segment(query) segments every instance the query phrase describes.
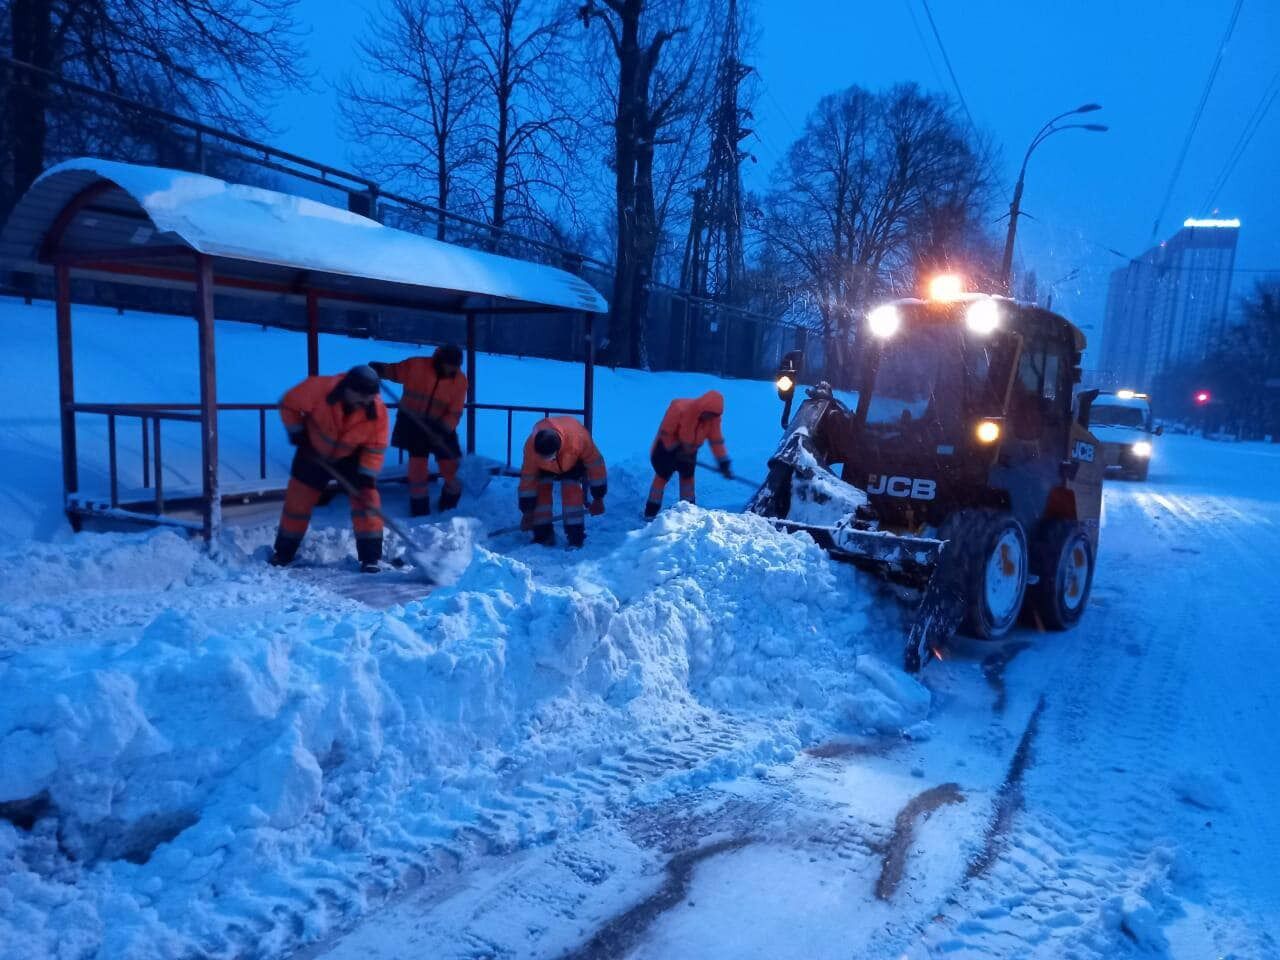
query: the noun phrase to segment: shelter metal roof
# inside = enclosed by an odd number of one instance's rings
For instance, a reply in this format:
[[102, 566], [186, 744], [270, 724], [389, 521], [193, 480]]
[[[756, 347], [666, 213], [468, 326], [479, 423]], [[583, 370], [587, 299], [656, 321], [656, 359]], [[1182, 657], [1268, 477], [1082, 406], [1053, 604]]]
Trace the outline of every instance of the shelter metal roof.
[[[19, 201], [0, 235], [0, 262], [14, 269], [49, 272], [53, 256], [73, 257], [79, 273], [111, 275], [111, 280], [186, 285], [192, 277], [174, 268], [190, 260], [191, 251], [213, 257], [218, 290], [296, 296], [306, 289], [319, 290], [322, 298], [451, 313], [571, 311], [601, 313], [608, 309], [603, 297], [584, 280], [564, 270], [462, 247], [390, 227], [362, 216], [306, 198], [176, 170], [81, 157], [50, 168]], [[67, 222], [55, 252], [47, 240], [66, 209], [79, 198], [78, 210]]]

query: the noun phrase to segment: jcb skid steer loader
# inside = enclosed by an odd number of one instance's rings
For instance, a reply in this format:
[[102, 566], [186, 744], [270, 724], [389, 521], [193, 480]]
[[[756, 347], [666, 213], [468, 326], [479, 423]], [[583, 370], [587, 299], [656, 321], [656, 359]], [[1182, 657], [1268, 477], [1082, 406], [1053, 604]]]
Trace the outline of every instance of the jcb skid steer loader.
[[[746, 507], [787, 529], [806, 532], [835, 556], [920, 589], [920, 605], [905, 645], [905, 667], [914, 672], [960, 628], [980, 639], [1001, 638], [1023, 613], [1041, 628], [1066, 629], [1081, 617], [1088, 601], [1098, 544], [1103, 469], [1097, 440], [1088, 430], [1091, 391], [1072, 401], [1086, 338], [1071, 322], [1042, 308], [995, 296], [957, 293], [945, 299], [902, 299], [870, 310], [863, 325], [855, 396], [843, 402], [825, 382], [809, 389], [769, 464], [769, 476]], [[778, 376], [778, 389], [789, 410], [798, 372], [790, 359]]]

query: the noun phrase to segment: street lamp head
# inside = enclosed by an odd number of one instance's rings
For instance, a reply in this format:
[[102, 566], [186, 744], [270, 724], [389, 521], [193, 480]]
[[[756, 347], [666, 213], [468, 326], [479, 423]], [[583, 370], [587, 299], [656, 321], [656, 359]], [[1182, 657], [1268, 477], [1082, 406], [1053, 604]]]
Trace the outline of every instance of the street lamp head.
[[1096, 111], [1102, 108], [1100, 104], [1094, 103], [1087, 103], [1075, 109], [1074, 113], [1081, 114]]
[[1086, 124], [1082, 127], [1088, 131], [1099, 132], [1106, 132], [1110, 129], [1107, 125], [1099, 124]]

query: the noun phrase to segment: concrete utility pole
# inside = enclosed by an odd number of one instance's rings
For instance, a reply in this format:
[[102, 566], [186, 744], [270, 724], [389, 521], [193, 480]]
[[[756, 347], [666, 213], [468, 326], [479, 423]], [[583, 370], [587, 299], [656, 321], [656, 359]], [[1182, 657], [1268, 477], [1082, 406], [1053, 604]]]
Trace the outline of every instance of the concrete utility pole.
[[1100, 104], [1088, 103], [1056, 116], [1043, 125], [1033, 138], [1026, 152], [1020, 169], [1009, 211], [1009, 221], [1002, 261], [1000, 278], [1007, 294], [1012, 293], [1010, 280], [1015, 239], [1028, 162], [1034, 150], [1046, 139], [1056, 133], [1071, 129], [1081, 129], [1094, 132], [1107, 132], [1107, 125], [1075, 123], [1058, 125], [1058, 121], [1070, 116], [1092, 112], [1101, 109]]

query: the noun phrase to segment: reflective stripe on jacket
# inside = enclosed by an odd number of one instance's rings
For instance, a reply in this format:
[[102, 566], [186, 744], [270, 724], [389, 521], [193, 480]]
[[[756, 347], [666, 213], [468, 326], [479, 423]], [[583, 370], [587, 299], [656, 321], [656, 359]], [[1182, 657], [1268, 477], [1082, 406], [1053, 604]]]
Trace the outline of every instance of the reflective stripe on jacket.
[[[522, 498], [534, 496], [539, 481], [547, 478], [548, 474], [555, 478], [585, 474], [595, 497], [603, 497], [607, 487], [607, 472], [605, 462], [586, 428], [573, 417], [561, 416], [540, 420], [534, 427], [524, 446], [523, 460], [518, 492]], [[545, 458], [539, 455], [533, 447], [536, 434], [545, 429], [553, 430], [561, 436], [561, 447], [555, 457]]]
[[459, 370], [452, 378], [442, 378], [437, 374], [432, 357], [412, 357], [401, 361], [384, 365], [383, 374], [386, 379], [404, 385], [400, 407], [413, 413], [440, 421], [450, 430], [457, 429], [467, 399], [468, 383], [466, 375]]
[[318, 456], [331, 461], [340, 460], [358, 453], [358, 468], [361, 473], [376, 477], [382, 467], [388, 440], [389, 426], [387, 411], [380, 398], [375, 397], [371, 404], [347, 409], [340, 396], [344, 374], [308, 377], [285, 394], [280, 403], [280, 416], [287, 430], [291, 435], [305, 429], [310, 446]]

